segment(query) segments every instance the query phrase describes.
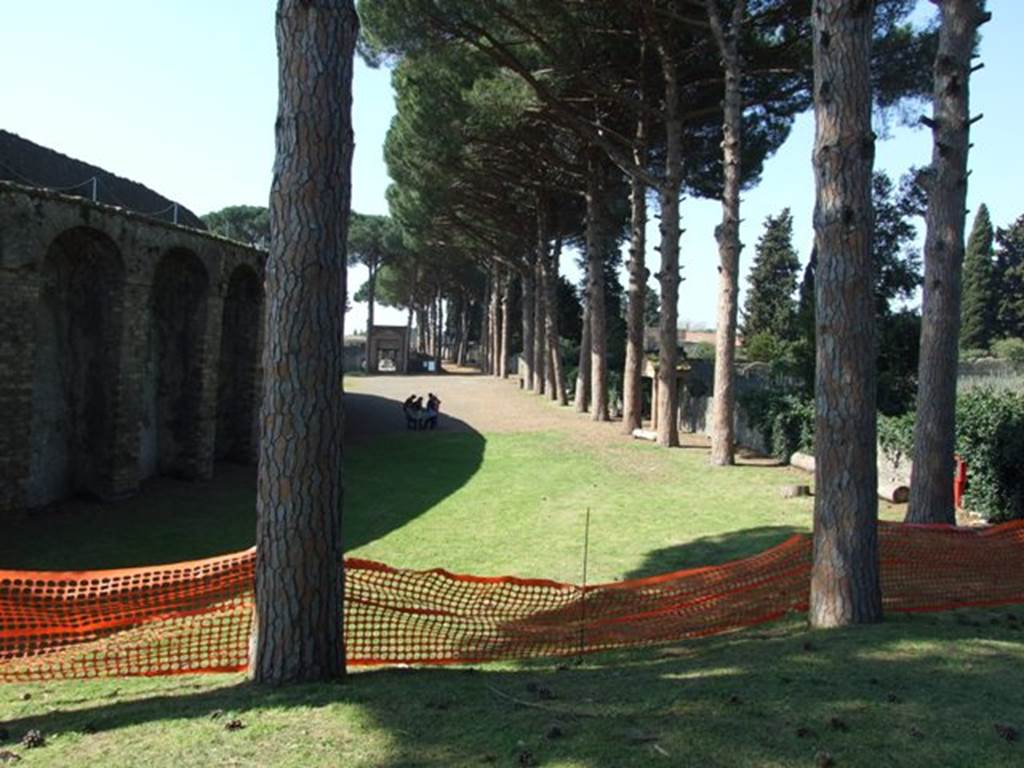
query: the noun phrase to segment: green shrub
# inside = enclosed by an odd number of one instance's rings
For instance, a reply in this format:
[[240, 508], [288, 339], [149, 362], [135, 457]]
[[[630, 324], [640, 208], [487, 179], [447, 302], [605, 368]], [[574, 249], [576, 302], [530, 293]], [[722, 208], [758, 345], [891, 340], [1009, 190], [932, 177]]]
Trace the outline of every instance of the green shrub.
[[1024, 339], [1018, 338], [1005, 338], [993, 342], [991, 346], [991, 352], [995, 357], [1009, 361], [1015, 365], [1024, 365]]
[[744, 409], [751, 427], [761, 432], [771, 454], [786, 461], [792, 453], [798, 451], [813, 451], [814, 423], [814, 401], [777, 389], [763, 389], [742, 393], [739, 398], [740, 404]]
[[902, 457], [910, 457], [913, 452], [914, 413], [908, 413], [898, 416], [890, 416], [878, 415], [878, 441], [884, 455], [891, 461], [896, 462]]
[[957, 404], [957, 451], [968, 465], [968, 484], [964, 502], [967, 508], [993, 521], [1024, 518], [1024, 394], [981, 387], [960, 395]]

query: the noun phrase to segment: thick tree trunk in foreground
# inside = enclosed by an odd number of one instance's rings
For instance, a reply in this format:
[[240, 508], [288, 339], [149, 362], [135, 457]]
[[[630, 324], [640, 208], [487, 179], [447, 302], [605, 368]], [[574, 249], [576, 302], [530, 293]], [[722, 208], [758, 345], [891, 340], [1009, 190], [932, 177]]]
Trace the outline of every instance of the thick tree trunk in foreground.
[[871, 251], [873, 224], [871, 185], [875, 138], [871, 128], [870, 62], [873, 3], [862, 0], [815, 0], [812, 12], [816, 130], [814, 165], [816, 180], [815, 233], [818, 262], [816, 277], [816, 460], [813, 557], [809, 616], [812, 626], [829, 627], [878, 621], [882, 616], [878, 558], [877, 513], [875, 327]]
[[[645, 184], [635, 176], [631, 176], [631, 234], [627, 310], [627, 339], [623, 378], [623, 431], [628, 434], [642, 426], [642, 412], [643, 394], [642, 377], [644, 358], [644, 344], [646, 288], [648, 273], [645, 263], [647, 209]], [[633, 154], [637, 165], [643, 167], [646, 163], [646, 152], [638, 150]], [[642, 144], [645, 139], [643, 120], [638, 123], [637, 136], [638, 144]]]
[[534, 304], [535, 284], [533, 274], [533, 266], [531, 261], [523, 273], [521, 278], [522, 294], [521, 308], [522, 316], [522, 333], [524, 370], [523, 375], [523, 388], [532, 390], [534, 385], [533, 379], [534, 357]]
[[342, 504], [342, 364], [346, 250], [353, 141], [351, 126], [351, 77], [358, 22], [352, 2], [344, 0], [280, 0], [276, 21], [280, 89], [276, 136], [276, 160], [270, 200], [271, 246], [266, 273], [266, 314], [257, 509], [254, 634], [249, 673], [255, 681], [274, 684], [335, 679], [344, 676]]
[[740, 242], [740, 206], [742, 115], [742, 68], [738, 45], [746, 4], [745, 0], [736, 0], [728, 31], [723, 29], [717, 0], [706, 0], [713, 32], [723, 59], [725, 78], [723, 134], [723, 193], [722, 200], [723, 218], [715, 233], [719, 248], [719, 297], [716, 327], [715, 367], [711, 422], [711, 464], [719, 466], [734, 464], [735, 422], [735, 345], [738, 307]]
[[[590, 409], [591, 395], [591, 316], [589, 295], [584, 295], [581, 340], [574, 398], [574, 405], [576, 413], [585, 413]], [[587, 294], [589, 294], [589, 277], [587, 283]]]
[[591, 414], [594, 421], [609, 421], [606, 319], [605, 305], [604, 254], [606, 219], [607, 173], [599, 159], [593, 158], [589, 164], [586, 195], [586, 243], [588, 270], [588, 303], [590, 339], [590, 388]]
[[955, 524], [952, 476], [954, 463], [956, 386], [957, 376], [969, 137], [969, 82], [972, 51], [978, 25], [988, 18], [979, 12], [977, 0], [944, 0], [939, 3], [941, 18], [938, 50], [934, 66], [933, 116], [928, 123], [933, 130], [934, 146], [929, 178], [924, 259], [925, 267], [912, 476], [907, 522]]

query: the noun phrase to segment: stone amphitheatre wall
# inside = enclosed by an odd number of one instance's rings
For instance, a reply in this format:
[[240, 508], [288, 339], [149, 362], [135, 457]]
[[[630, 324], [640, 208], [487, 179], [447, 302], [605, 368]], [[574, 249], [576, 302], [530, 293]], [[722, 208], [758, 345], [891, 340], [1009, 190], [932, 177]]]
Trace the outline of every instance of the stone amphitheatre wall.
[[165, 224], [121, 209], [0, 181], [0, 515], [39, 508], [76, 495], [107, 499], [134, 494], [144, 479], [159, 474], [201, 479], [212, 475], [215, 460], [251, 461], [255, 458], [262, 326], [264, 252], [196, 230]]

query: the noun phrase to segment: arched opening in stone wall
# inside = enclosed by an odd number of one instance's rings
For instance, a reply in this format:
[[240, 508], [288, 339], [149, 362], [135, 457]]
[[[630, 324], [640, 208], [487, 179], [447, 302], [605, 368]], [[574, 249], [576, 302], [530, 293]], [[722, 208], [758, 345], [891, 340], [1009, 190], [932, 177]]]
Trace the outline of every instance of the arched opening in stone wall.
[[256, 270], [243, 264], [232, 271], [224, 301], [219, 362], [216, 441], [216, 458], [247, 463], [255, 459], [255, 425], [258, 394], [256, 390], [260, 353], [259, 343], [262, 318], [262, 288]]
[[114, 443], [122, 327], [124, 264], [116, 244], [102, 232], [85, 226], [63, 231], [50, 245], [41, 264], [39, 294], [35, 322], [35, 343], [30, 444], [31, 448], [27, 506], [36, 507], [76, 495], [103, 497], [110, 493], [114, 464]]
[[195, 254], [185, 249], [173, 249], [162, 256], [154, 272], [150, 296], [149, 323], [143, 369], [143, 411], [140, 452], [140, 470], [143, 477], [159, 474], [192, 477], [198, 473], [202, 434], [203, 365], [209, 280], [206, 268]]

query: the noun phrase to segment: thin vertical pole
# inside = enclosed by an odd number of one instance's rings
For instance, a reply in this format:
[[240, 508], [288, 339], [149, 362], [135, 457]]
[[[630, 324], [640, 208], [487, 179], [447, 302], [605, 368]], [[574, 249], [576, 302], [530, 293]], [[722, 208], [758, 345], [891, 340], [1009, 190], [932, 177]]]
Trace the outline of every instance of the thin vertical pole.
[[590, 508], [586, 508], [582, 577], [581, 600], [581, 615], [579, 631], [579, 656], [577, 660], [577, 664], [581, 664], [583, 655], [585, 651], [586, 596], [587, 594], [587, 579], [589, 548]]
[[98, 192], [98, 179], [95, 175], [91, 180], [91, 199], [93, 202], [97, 202]]

